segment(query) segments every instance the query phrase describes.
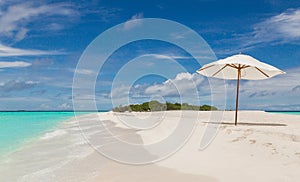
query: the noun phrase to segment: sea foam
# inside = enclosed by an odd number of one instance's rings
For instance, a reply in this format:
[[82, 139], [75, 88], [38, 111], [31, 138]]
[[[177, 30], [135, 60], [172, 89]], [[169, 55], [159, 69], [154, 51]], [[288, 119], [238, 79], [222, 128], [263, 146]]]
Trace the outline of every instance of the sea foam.
[[61, 129], [50, 132], [46, 133], [45, 135], [40, 138], [41, 139], [45, 140], [53, 138], [59, 136], [63, 135], [67, 133], [65, 130], [59, 130]]

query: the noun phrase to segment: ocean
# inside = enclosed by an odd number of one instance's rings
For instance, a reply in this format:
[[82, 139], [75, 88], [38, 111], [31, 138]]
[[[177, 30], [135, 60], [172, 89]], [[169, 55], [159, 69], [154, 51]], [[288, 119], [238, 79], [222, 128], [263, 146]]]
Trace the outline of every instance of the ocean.
[[274, 113], [277, 114], [275, 113], [282, 114], [296, 115], [300, 115], [300, 111], [266, 111], [270, 113]]
[[9, 153], [17, 149], [27, 142], [34, 140], [41, 136], [49, 130], [54, 129], [57, 124], [62, 121], [66, 120], [74, 116], [74, 112], [0, 112], [0, 158]]

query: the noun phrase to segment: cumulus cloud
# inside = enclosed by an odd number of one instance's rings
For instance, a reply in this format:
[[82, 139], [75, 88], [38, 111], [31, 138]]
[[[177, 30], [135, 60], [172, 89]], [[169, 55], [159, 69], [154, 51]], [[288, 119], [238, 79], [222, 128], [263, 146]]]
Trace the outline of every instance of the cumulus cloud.
[[20, 61], [10, 62], [6, 62], [0, 61], [0, 68], [4, 68], [19, 67], [27, 67], [31, 65], [31, 63]]
[[119, 86], [115, 86], [112, 90], [111, 93], [106, 94], [104, 93], [102, 94], [106, 95], [107, 98], [111, 98], [114, 101], [121, 100], [119, 99], [127, 100], [125, 99], [129, 98], [130, 91], [130, 87], [126, 85], [117, 85]]
[[[226, 101], [226, 108], [234, 108], [236, 95], [236, 80], [232, 81], [228, 81], [221, 79], [208, 79], [196, 73], [192, 74], [187, 72], [183, 72], [176, 75], [175, 77], [162, 82], [150, 84], [122, 85], [114, 87], [112, 91], [98, 95], [97, 98], [101, 104], [113, 102], [114, 107], [120, 105], [131, 103], [140, 103], [162, 97], [164, 100], [173, 102], [176, 101], [187, 102], [191, 104], [211, 104], [216, 106], [222, 110]], [[300, 79], [300, 67], [291, 69], [284, 70], [287, 74], [274, 77], [270, 79], [257, 81], [248, 81], [242, 80], [240, 86], [240, 109], [279, 109], [280, 104], [285, 104], [291, 106], [299, 105], [300, 101]], [[295, 107], [290, 107], [291, 109], [295, 109]]]
[[[173, 102], [187, 102], [193, 104], [199, 104], [199, 99], [201, 96], [201, 103], [211, 103], [211, 95], [214, 95], [214, 100], [219, 96], [223, 102], [224, 98], [224, 91], [225, 89], [223, 80], [217, 80], [213, 83], [209, 82], [206, 78], [197, 73], [192, 74], [187, 72], [181, 72], [174, 77], [161, 82], [150, 84], [137, 84], [129, 86], [130, 85], [119, 85], [113, 88], [111, 92], [111, 98], [109, 93], [100, 95], [99, 98], [113, 100], [113, 104], [116, 106], [124, 104], [128, 104], [128, 102], [139, 103], [147, 101], [154, 99], [163, 100]], [[213, 84], [214, 90], [211, 89], [210, 84]]]
[[[252, 109], [264, 109], [273, 108], [273, 106], [288, 102], [291, 105], [295, 105], [300, 103], [300, 92], [298, 92], [300, 89], [300, 67], [296, 68], [285, 70], [287, 74], [278, 76], [270, 79], [257, 81], [242, 81], [240, 87], [240, 92], [241, 108]], [[208, 80], [198, 74], [180, 73], [174, 79], [170, 79], [162, 83], [149, 86], [145, 88], [144, 94], [151, 95], [160, 95], [164, 97], [176, 97], [184, 95], [195, 99], [195, 95], [192, 94], [192, 90], [196, 85], [199, 95], [200, 101], [208, 102], [212, 99], [221, 106], [223, 101], [226, 97], [228, 107], [229, 107], [235, 104], [236, 81], [228, 81], [220, 79], [212, 79]], [[224, 90], [225, 92], [224, 85], [226, 88], [227, 95], [225, 95]]]
[[133, 15], [130, 20], [126, 21], [124, 24], [124, 30], [128, 30], [141, 25], [142, 21], [140, 19], [144, 18], [144, 17], [143, 13], [138, 13], [140, 14]]
[[145, 94], [151, 95], [170, 96], [176, 96], [188, 93], [190, 93], [197, 88], [197, 86], [205, 79], [197, 73], [191, 74], [187, 72], [185, 73], [180, 73], [173, 79], [169, 79], [162, 83], [153, 85], [145, 89]]

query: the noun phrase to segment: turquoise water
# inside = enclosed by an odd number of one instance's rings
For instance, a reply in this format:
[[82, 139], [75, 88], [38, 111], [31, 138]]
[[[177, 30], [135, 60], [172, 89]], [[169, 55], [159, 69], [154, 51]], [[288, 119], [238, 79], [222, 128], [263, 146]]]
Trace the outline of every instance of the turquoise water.
[[74, 112], [0, 112], [0, 157], [7, 153], [12, 151], [21, 146], [23, 143], [35, 138], [36, 137], [41, 135], [48, 130], [54, 128], [59, 122], [70, 118], [74, 116]]
[[274, 113], [285, 114], [296, 115], [300, 115], [300, 112], [294, 112], [296, 111], [290, 112], [283, 111], [285, 112], [279, 111], [273, 111], [275, 112], [271, 111], [270, 112], [270, 113]]

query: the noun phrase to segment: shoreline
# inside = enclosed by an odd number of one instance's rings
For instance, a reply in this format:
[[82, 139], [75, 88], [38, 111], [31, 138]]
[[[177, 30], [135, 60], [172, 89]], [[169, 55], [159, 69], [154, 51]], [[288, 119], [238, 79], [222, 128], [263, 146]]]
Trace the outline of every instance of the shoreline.
[[[120, 116], [130, 119], [136, 115], [141, 118], [146, 117], [148, 113], [115, 113], [111, 112], [84, 114], [77, 118], [87, 123], [79, 129], [74, 118], [60, 122], [55, 130], [44, 135], [37, 140], [12, 154], [0, 163], [0, 180], [40, 180], [44, 179], [78, 181], [114, 181], [122, 179], [126, 181], [143, 180], [151, 180], [154, 173], [160, 173], [154, 180], [161, 181], [178, 181], [186, 179], [192, 181], [238, 181], [242, 178], [246, 181], [260, 180], [267, 181], [282, 181], [287, 177], [292, 181], [299, 179], [300, 175], [297, 171], [300, 166], [300, 125], [299, 121], [300, 116], [281, 114], [274, 115], [263, 111], [240, 111], [239, 120], [240, 125], [234, 126], [228, 123], [233, 122], [234, 111], [228, 111], [224, 112], [223, 124], [219, 125], [219, 131], [214, 141], [203, 151], [198, 150], [202, 135], [207, 123], [205, 123], [210, 116], [210, 112], [204, 111], [199, 111], [200, 117], [197, 123], [196, 128], [188, 142], [176, 153], [166, 159], [153, 164], [139, 166], [122, 164], [110, 160], [95, 151], [82, 136], [81, 130], [84, 130], [91, 139], [99, 139], [101, 131], [97, 131], [98, 116], [110, 128], [124, 139], [133, 142], [141, 142], [145, 144], [155, 142], [169, 135], [173, 131], [170, 124], [174, 123], [181, 111], [166, 112], [164, 123], [148, 131], [134, 131], [116, 120]], [[256, 125], [260, 123], [286, 124], [284, 126]], [[240, 171], [238, 177], [232, 172], [236, 170]], [[253, 123], [248, 126], [240, 123]], [[151, 113], [156, 116], [160, 113]], [[188, 114], [190, 111], [182, 111]], [[255, 172], [256, 176], [251, 175]]]
[[[64, 116], [67, 118], [61, 119], [56, 119], [48, 121], [46, 122], [51, 122], [55, 123], [47, 128], [42, 129], [42, 130], [25, 137], [26, 138], [21, 140], [23, 141], [18, 141], [18, 143], [13, 145], [15, 146], [9, 149], [5, 150], [0, 153], [0, 161], [4, 160], [5, 158], [6, 157], [20, 150], [21, 150], [28, 145], [30, 145], [30, 144], [40, 140], [42, 137], [48, 133], [54, 132], [56, 130], [60, 123], [65, 122], [69, 122], [67, 121], [71, 119], [75, 116]], [[27, 112], [29, 111], [8, 111], [9, 112], [13, 112], [18, 113]], [[66, 111], [57, 111], [60, 113], [64, 113]], [[37, 111], [40, 113], [46, 111]], [[43, 121], [40, 121], [43, 126]], [[2, 111], [2, 112], [6, 112], [7, 111]], [[30, 110], [29, 112], [31, 112]], [[35, 110], [34, 112], [36, 112]]]
[[[16, 113], [73, 113], [73, 115], [71, 116], [66, 116], [66, 119], [62, 119], [52, 120], [50, 121], [55, 123], [55, 124], [44, 130], [34, 134], [28, 137], [26, 137], [26, 139], [19, 143], [14, 146], [13, 148], [9, 149], [6, 150], [0, 153], [0, 161], [3, 160], [4, 157], [10, 155], [10, 154], [16, 152], [14, 151], [22, 150], [23, 147], [29, 144], [38, 140], [48, 133], [51, 133], [55, 131], [60, 124], [64, 122], [68, 122], [68, 120], [73, 120], [71, 119], [75, 117], [75, 115], [74, 111], [31, 111], [25, 111], [21, 110], [23, 111], [0, 111], [1, 114], [1, 112], [4, 113], [6, 112], [11, 113], [9, 112]], [[83, 114], [92, 114], [89, 112], [83, 112], [79, 111], [75, 114], [79, 116]], [[43, 121], [41, 119], [41, 125]], [[102, 111], [100, 112], [105, 112], [103, 111]]]
[[[77, 111], [71, 110], [0, 110], [0, 114], [2, 112], [38, 112], [65, 112], [70, 113], [68, 112], [79, 113], [98, 113], [109, 112], [113, 112], [115, 111], [109, 110], [100, 110], [96, 111], [88, 110]], [[188, 111], [203, 112], [207, 112], [222, 111], [227, 112], [234, 111], [236, 110], [215, 110], [211, 111], [199, 110], [166, 110], [162, 111], [138, 111], [140, 112], [134, 111], [129, 111], [132, 112], [142, 113], [145, 112], [159, 112], [180, 111]], [[279, 112], [277, 113], [283, 112], [281, 113], [288, 112], [300, 112], [300, 110], [263, 110], [247, 109], [245, 110], [238, 110], [241, 111], [255, 111], [272, 112]], [[115, 112], [117, 113], [125, 113], [123, 112]], [[125, 112], [127, 112], [126, 110]]]

